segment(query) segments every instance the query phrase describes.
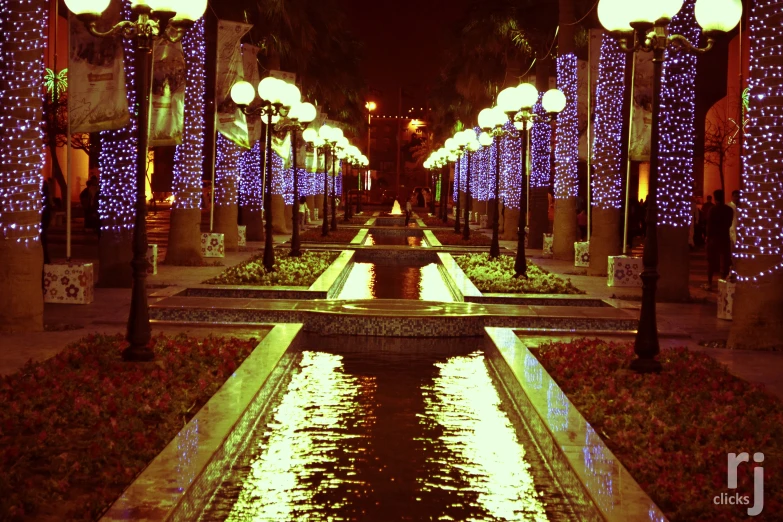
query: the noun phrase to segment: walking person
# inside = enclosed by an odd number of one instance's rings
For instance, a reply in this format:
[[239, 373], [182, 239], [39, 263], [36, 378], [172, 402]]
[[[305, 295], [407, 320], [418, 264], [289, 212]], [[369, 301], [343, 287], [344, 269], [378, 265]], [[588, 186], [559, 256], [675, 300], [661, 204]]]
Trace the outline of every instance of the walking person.
[[412, 204], [410, 199], [408, 199], [406, 203], [406, 211], [405, 216], [406, 214], [405, 223], [406, 228], [409, 224], [411, 218], [412, 212]]
[[740, 194], [739, 190], [734, 190], [732, 193], [732, 200], [727, 204], [733, 209], [733, 216], [732, 223], [730, 229], [730, 237], [732, 248], [736, 247], [737, 238], [738, 212], [738, 207], [740, 203]]
[[708, 283], [701, 288], [709, 291], [713, 291], [713, 275], [718, 272], [722, 280], [728, 276], [731, 265], [731, 248], [730, 229], [732, 224], [734, 212], [731, 207], [725, 204], [723, 190], [717, 190], [713, 193], [715, 204], [708, 210], [706, 223], [707, 239]]
[[301, 230], [303, 230], [306, 224], [306, 218], [308, 210], [305, 197], [300, 197], [299, 202], [298, 208], [299, 216], [299, 225]]

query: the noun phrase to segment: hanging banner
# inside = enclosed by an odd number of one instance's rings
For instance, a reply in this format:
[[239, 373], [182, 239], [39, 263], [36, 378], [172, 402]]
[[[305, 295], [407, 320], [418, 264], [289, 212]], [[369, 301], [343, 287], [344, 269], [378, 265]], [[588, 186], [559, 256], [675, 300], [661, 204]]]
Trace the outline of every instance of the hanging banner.
[[[242, 44], [241, 48], [243, 63], [244, 80], [248, 82], [255, 88], [258, 84], [260, 80], [258, 59], [257, 58], [261, 48], [247, 44]], [[249, 142], [251, 146], [257, 141], [261, 139], [261, 131], [262, 125], [260, 116], [246, 116], [246, 121], [248, 132]], [[258, 97], [256, 103], [260, 103]], [[251, 104], [251, 108], [256, 105]]]
[[290, 168], [291, 138], [289, 131], [284, 136], [278, 136], [273, 133], [272, 140], [272, 149], [277, 155], [283, 159], [283, 168]]
[[652, 127], [652, 98], [653, 72], [652, 53], [634, 53], [636, 68], [634, 78], [633, 103], [630, 136], [630, 145], [629, 156], [632, 161], [650, 161], [650, 143]]
[[253, 25], [219, 19], [218, 26], [216, 92], [217, 114], [217, 130], [227, 138], [236, 144], [248, 149], [251, 147], [249, 140], [246, 118], [242, 112], [230, 98], [231, 87], [238, 81], [244, 79], [244, 70], [243, 59], [240, 47], [240, 40], [252, 27]]
[[183, 130], [186, 72], [185, 58], [181, 42], [173, 43], [163, 39], [156, 39], [154, 48], [153, 77], [151, 107], [151, 115], [150, 146], [173, 146], [181, 143]]
[[[70, 17], [70, 36], [71, 42], [69, 57], [68, 91], [70, 107], [69, 117], [72, 133], [87, 133], [121, 128], [130, 121], [125, 83], [124, 55], [121, 37], [111, 38], [100, 38], [90, 35], [84, 24], [75, 17]], [[122, 1], [112, 0], [109, 6], [97, 22], [99, 30], [106, 31], [120, 20]]]

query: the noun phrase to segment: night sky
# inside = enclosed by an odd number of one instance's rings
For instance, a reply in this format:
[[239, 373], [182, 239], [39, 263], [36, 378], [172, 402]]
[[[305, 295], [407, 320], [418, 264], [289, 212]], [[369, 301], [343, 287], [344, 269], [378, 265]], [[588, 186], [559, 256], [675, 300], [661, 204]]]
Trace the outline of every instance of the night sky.
[[368, 85], [379, 106], [375, 115], [396, 115], [398, 90], [401, 86], [404, 91], [403, 112], [414, 106], [418, 108], [424, 107], [427, 86], [435, 80], [444, 62], [443, 51], [455, 37], [455, 24], [463, 15], [470, 0], [409, 0], [387, 1], [345, 0], [346, 9], [353, 24], [353, 32], [365, 45], [363, 69]]

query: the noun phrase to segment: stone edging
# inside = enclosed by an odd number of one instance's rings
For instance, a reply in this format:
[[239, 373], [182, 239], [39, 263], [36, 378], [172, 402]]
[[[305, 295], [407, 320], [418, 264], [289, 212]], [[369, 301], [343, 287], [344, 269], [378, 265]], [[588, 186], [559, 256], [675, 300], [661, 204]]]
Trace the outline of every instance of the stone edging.
[[267, 382], [274, 383], [283, 376], [292, 362], [284, 357], [287, 350], [294, 342], [302, 328], [301, 324], [275, 325], [254, 350], [193, 418], [120, 496], [100, 520], [104, 522], [131, 521], [195, 520], [222, 479], [225, 472], [242, 449], [247, 437], [267, 401], [258, 394], [263, 390], [272, 392], [276, 386], [264, 386]]
[[488, 361], [498, 375], [545, 458], [549, 463], [562, 489], [572, 502], [579, 520], [604, 520], [608, 522], [639, 520], [666, 522], [667, 518], [616, 457], [566, 396], [562, 390], [512, 329], [487, 327], [485, 333]]

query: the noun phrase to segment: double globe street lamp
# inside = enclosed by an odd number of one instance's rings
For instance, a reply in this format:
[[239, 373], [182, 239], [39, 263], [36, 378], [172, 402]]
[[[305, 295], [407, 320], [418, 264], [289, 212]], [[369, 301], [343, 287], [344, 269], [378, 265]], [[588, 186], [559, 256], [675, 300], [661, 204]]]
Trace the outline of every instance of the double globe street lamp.
[[483, 132], [479, 142], [486, 147], [494, 141], [496, 159], [495, 164], [494, 197], [493, 211], [494, 213], [492, 227], [492, 241], [489, 255], [492, 260], [496, 258], [500, 255], [499, 244], [499, 208], [500, 164], [501, 163], [500, 148], [500, 139], [505, 133], [503, 127], [508, 122], [508, 118], [500, 107], [496, 106], [491, 108], [486, 108], [481, 111], [478, 116], [478, 123]]
[[263, 264], [266, 270], [270, 272], [274, 270], [274, 247], [272, 223], [271, 187], [272, 177], [272, 134], [276, 123], [289, 114], [292, 109], [301, 103], [301, 94], [298, 88], [294, 85], [273, 77], [265, 77], [258, 83], [257, 90], [261, 104], [256, 108], [249, 107], [256, 97], [256, 90], [250, 83], [243, 80], [235, 83], [231, 88], [230, 95], [235, 104], [247, 115], [259, 114], [266, 117], [266, 173], [263, 181], [264, 193], [265, 227], [265, 242], [263, 256]]
[[102, 14], [110, 4], [110, 0], [65, 0], [66, 6], [85, 26], [91, 35], [103, 38], [118, 35], [133, 40], [136, 65], [136, 98], [139, 110], [138, 117], [136, 153], [136, 193], [132, 264], [133, 277], [131, 303], [126, 338], [130, 345], [122, 351], [122, 359], [130, 361], [148, 361], [154, 359], [154, 353], [148, 345], [151, 338], [151, 332], [146, 291], [147, 251], [145, 180], [148, 155], [150, 114], [150, 101], [152, 86], [152, 52], [155, 38], [159, 38], [174, 42], [180, 41], [189, 27], [202, 16], [206, 8], [207, 0], [135, 0], [131, 6], [131, 12], [135, 20], [123, 20], [103, 32], [99, 29]]
[[657, 270], [658, 260], [657, 223], [658, 218], [657, 195], [660, 145], [659, 113], [662, 83], [662, 68], [667, 49], [672, 48], [691, 53], [702, 54], [712, 49], [717, 33], [730, 31], [738, 24], [742, 16], [742, 0], [697, 0], [695, 4], [695, 16], [706, 37], [705, 47], [701, 47], [680, 34], [670, 34], [669, 25], [672, 19], [683, 7], [683, 0], [600, 0], [598, 6], [598, 16], [601, 23], [618, 42], [620, 49], [629, 54], [641, 51], [652, 53], [654, 69], [650, 166], [646, 221], [647, 227], [643, 255], [643, 270], [641, 277], [643, 284], [642, 299], [639, 324], [635, 341], [635, 351], [637, 358], [630, 363], [630, 368], [640, 373], [659, 372], [662, 368], [661, 363], [655, 359], [660, 350], [658, 339], [655, 296], [659, 275]]
[[521, 170], [517, 253], [515, 260], [515, 277], [522, 277], [527, 278], [527, 269], [525, 251], [525, 241], [527, 222], [527, 201], [526, 197], [528, 173], [527, 174], [528, 135], [531, 123], [542, 122], [550, 123], [566, 106], [566, 97], [561, 91], [555, 88], [549, 90], [540, 97], [544, 115], [536, 114], [533, 109], [538, 100], [540, 95], [535, 86], [529, 83], [525, 83], [517, 86], [507, 88], [499, 93], [497, 102], [498, 106], [514, 124], [519, 133], [521, 142]]

